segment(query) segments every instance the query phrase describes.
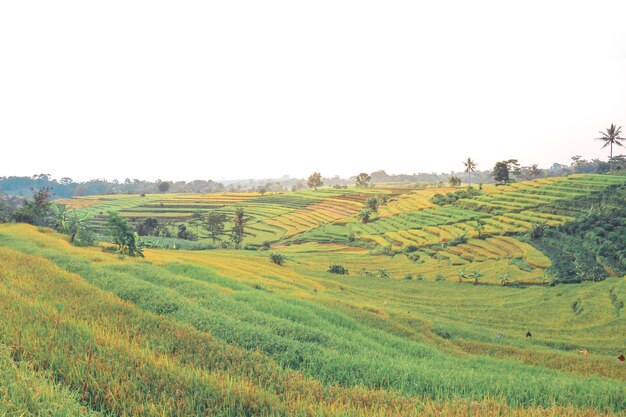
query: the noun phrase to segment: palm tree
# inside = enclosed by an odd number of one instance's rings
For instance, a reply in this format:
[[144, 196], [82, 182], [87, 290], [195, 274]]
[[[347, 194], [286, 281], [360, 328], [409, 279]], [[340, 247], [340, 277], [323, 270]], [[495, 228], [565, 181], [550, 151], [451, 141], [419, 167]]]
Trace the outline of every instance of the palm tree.
[[460, 185], [461, 183], [461, 179], [458, 177], [453, 175], [449, 177], [448, 181], [451, 187], [455, 187]]
[[[625, 138], [620, 137], [622, 126], [618, 127], [613, 124], [604, 132], [600, 131], [602, 137], [596, 138], [596, 140], [600, 140], [606, 142], [602, 147], [602, 149], [610, 145], [610, 158], [613, 159], [613, 144], [616, 144], [618, 146], [623, 146], [620, 140], [624, 140]], [[611, 171], [613, 168], [613, 163], [611, 163]]]
[[472, 159], [468, 157], [467, 161], [463, 162], [463, 163], [465, 167], [465, 171], [468, 175], [469, 181], [468, 179], [469, 185], [470, 187], [471, 185], [471, 173], [474, 172], [477, 165]]
[[538, 164], [533, 164], [529, 169], [529, 175], [533, 178], [537, 177], [541, 174], [541, 170], [538, 166]]
[[235, 215], [233, 219], [232, 238], [237, 248], [240, 248], [243, 241], [244, 237], [248, 235], [252, 235], [251, 233], [247, 232], [245, 228], [247, 223], [250, 219], [250, 217], [245, 215], [245, 212], [243, 208], [240, 207], [235, 209]]

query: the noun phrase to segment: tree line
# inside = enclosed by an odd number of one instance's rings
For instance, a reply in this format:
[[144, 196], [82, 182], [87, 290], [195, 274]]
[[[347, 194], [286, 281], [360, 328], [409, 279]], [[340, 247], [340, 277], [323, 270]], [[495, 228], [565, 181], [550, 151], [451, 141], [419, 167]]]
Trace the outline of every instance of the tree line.
[[83, 182], [77, 182], [69, 177], [64, 177], [58, 180], [47, 174], [42, 173], [31, 176], [0, 176], [0, 191], [10, 195], [26, 197], [32, 196], [36, 190], [48, 188], [55, 198], [67, 198], [77, 196], [82, 196], [108, 194], [141, 194], [170, 192], [207, 193], [225, 192], [229, 189], [224, 184], [210, 180], [196, 180], [189, 182], [179, 181], [175, 182], [158, 180], [150, 181], [126, 178], [124, 181], [100, 179], [94, 179]]
[[[229, 215], [217, 209], [206, 212], [196, 211], [189, 222], [177, 224], [161, 221], [155, 218], [148, 218], [138, 223], [133, 224], [117, 213], [112, 211], [107, 213], [105, 235], [97, 235], [89, 223], [90, 217], [74, 209], [70, 209], [64, 204], [58, 204], [51, 200], [53, 195], [50, 189], [46, 187], [35, 191], [31, 198], [18, 199], [14, 197], [9, 199], [0, 199], [0, 223], [25, 223], [42, 227], [49, 227], [69, 236], [70, 243], [79, 246], [91, 246], [96, 244], [97, 239], [108, 238], [115, 246], [115, 250], [122, 255], [143, 256], [143, 243], [140, 237], [174, 238], [179, 240], [194, 241], [198, 239], [200, 231], [217, 246], [225, 248], [241, 248], [245, 237], [253, 235], [248, 229], [248, 224], [251, 219], [241, 207], [235, 208], [234, 213]], [[195, 228], [196, 234], [190, 229]]]

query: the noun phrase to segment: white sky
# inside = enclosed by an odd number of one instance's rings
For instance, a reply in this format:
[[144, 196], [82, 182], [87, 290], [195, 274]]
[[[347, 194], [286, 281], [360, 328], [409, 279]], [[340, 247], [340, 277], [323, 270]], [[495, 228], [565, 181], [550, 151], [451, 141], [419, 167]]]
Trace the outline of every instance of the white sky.
[[612, 122], [626, 126], [626, 1], [377, 1], [113, 1], [19, 1], [0, 1], [0, 175], [30, 175], [41, 172], [83, 180], [92, 178], [199, 179], [304, 176], [318, 170], [327, 177], [383, 169], [390, 173], [403, 173], [460, 170], [464, 159], [471, 155], [484, 170], [499, 160], [517, 157], [522, 164], [563, 162], [578, 153], [589, 159], [609, 155], [594, 138]]

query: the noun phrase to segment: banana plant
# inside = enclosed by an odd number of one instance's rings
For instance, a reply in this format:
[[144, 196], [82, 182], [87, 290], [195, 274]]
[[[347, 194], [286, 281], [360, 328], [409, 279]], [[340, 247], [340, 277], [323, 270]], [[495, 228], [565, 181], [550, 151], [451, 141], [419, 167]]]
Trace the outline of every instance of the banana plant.
[[470, 278], [474, 279], [474, 285], [478, 285], [479, 281], [480, 278], [484, 276], [485, 275], [481, 273], [479, 269], [476, 269], [470, 276]]
[[70, 242], [73, 243], [75, 239], [77, 234], [82, 228], [87, 227], [86, 223], [90, 219], [91, 215], [89, 213], [85, 213], [79, 216], [78, 212], [76, 210], [72, 210], [71, 213], [73, 217], [69, 226]]
[[56, 230], [62, 233], [68, 233], [68, 212], [66, 204], [59, 204], [53, 203], [51, 206], [53, 212], [55, 216], [55, 224], [54, 226]]
[[465, 279], [467, 278], [466, 269], [465, 267], [457, 271], [457, 275], [459, 279], [459, 283], [462, 283], [464, 278]]

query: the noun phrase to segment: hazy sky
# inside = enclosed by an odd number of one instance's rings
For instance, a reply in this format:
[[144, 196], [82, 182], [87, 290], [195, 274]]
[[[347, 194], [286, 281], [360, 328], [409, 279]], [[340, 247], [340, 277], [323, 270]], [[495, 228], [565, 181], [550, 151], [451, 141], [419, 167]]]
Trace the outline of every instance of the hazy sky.
[[41, 172], [83, 180], [92, 178], [197, 179], [304, 176], [315, 170], [326, 176], [346, 176], [383, 169], [390, 173], [437, 172], [462, 169], [461, 162], [471, 155], [482, 169], [491, 168], [498, 159], [518, 158], [522, 164], [566, 162], [576, 153], [591, 158], [608, 156], [593, 139], [612, 122], [626, 126], [626, 1], [376, 1], [99, 1], [23, 1], [0, 1], [0, 175], [30, 175]]

